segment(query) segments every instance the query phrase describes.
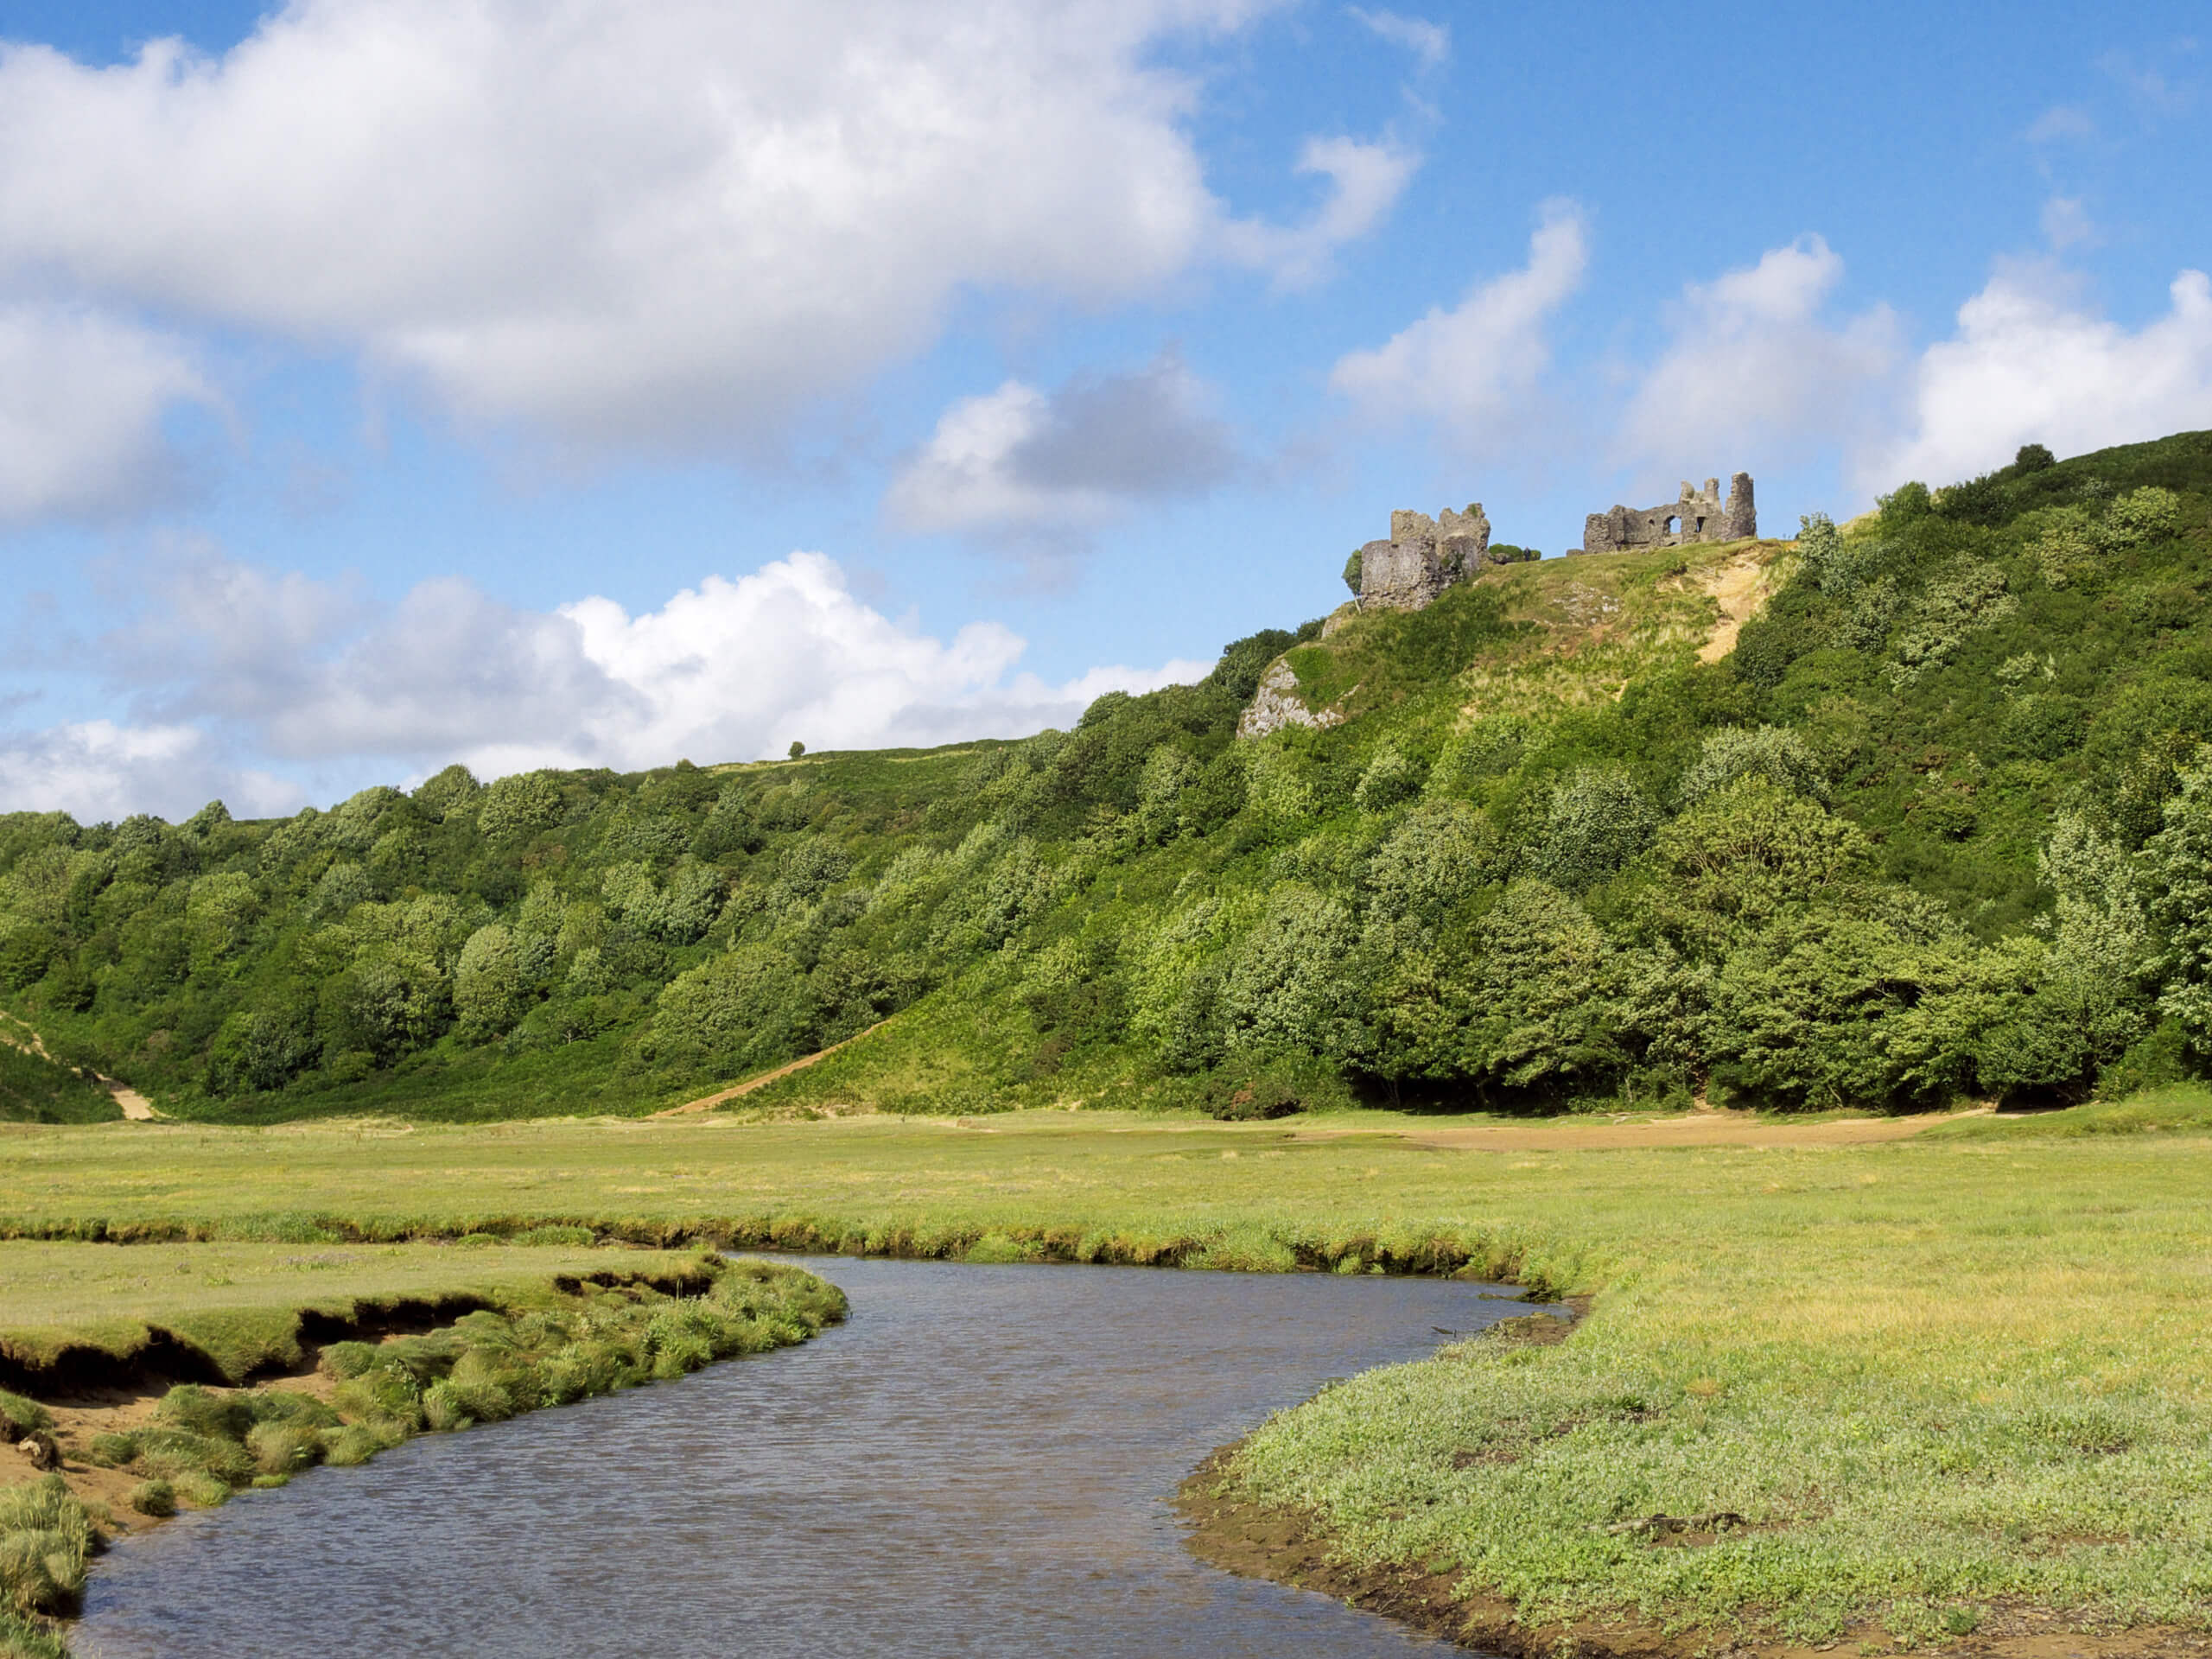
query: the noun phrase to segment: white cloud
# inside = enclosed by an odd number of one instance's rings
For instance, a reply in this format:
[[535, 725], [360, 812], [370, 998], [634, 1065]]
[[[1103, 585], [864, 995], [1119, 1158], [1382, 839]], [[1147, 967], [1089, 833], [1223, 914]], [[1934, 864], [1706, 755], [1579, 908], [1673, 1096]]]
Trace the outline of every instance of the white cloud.
[[1207, 412], [1207, 390], [1176, 358], [1166, 356], [1134, 374], [1080, 376], [1051, 394], [1014, 379], [987, 394], [959, 400], [944, 412], [931, 437], [899, 473], [886, 499], [890, 518], [909, 531], [1056, 535], [1077, 540], [1142, 501], [1201, 494], [1231, 475], [1238, 461], [1227, 426]]
[[163, 415], [179, 401], [216, 401], [187, 347], [174, 339], [84, 307], [17, 302], [0, 307], [0, 523], [19, 523], [54, 516], [99, 517], [137, 506], [169, 491], [177, 482], [176, 461], [161, 429]]
[[1287, 231], [1233, 220], [1209, 190], [1189, 131], [1197, 82], [1158, 63], [1162, 41], [1238, 28], [1275, 0], [766, 0], [736, 7], [721, 1], [293, 0], [219, 60], [163, 40], [117, 67], [90, 68], [41, 46], [0, 47], [0, 273], [36, 271], [117, 302], [363, 353], [385, 372], [427, 382], [466, 418], [523, 424], [580, 443], [695, 445], [769, 432], [789, 412], [926, 346], [947, 304], [963, 289], [1027, 289], [1095, 306], [1144, 296], [1208, 257], [1254, 260], [1310, 281], [1334, 246], [1373, 227], [1395, 199], [1413, 160], [1391, 146], [1331, 139], [1309, 145], [1300, 165], [1332, 181], [1332, 195], [1311, 225]]
[[1714, 457], [1709, 464], [1734, 467], [1752, 452], [1770, 460], [1778, 451], [1866, 429], [1899, 357], [1898, 326], [1886, 305], [1836, 322], [1823, 316], [1827, 300], [1843, 275], [1843, 262], [1817, 234], [1764, 253], [1757, 264], [1686, 289], [1670, 347], [1643, 378], [1625, 412], [1620, 439], [1630, 454], [1655, 458]]
[[1211, 664], [1176, 659], [1154, 668], [1103, 665], [1058, 684], [1018, 669], [1026, 642], [996, 622], [971, 622], [943, 639], [858, 601], [834, 560], [800, 551], [736, 579], [713, 576], [640, 615], [599, 596], [540, 613], [506, 607], [457, 577], [423, 583], [388, 611], [365, 604], [357, 593], [208, 556], [175, 562], [146, 582], [147, 618], [102, 642], [100, 652], [137, 709], [130, 724], [99, 721], [0, 735], [0, 810], [62, 808], [98, 818], [154, 809], [173, 817], [220, 794], [238, 810], [288, 810], [302, 793], [264, 762], [317, 777], [426, 772], [458, 759], [486, 778], [537, 766], [649, 767], [686, 757], [705, 762], [779, 755], [794, 737], [815, 749], [932, 745], [979, 735], [1016, 736], [1071, 722], [1105, 690], [1141, 691], [1204, 677]]
[[224, 798], [239, 816], [282, 814], [304, 804], [300, 789], [266, 772], [228, 766], [207, 733], [191, 725], [127, 727], [94, 719], [28, 733], [0, 733], [0, 810], [66, 810], [83, 822], [115, 820], [146, 810], [180, 819], [212, 798]]
[[1910, 394], [1909, 435], [1864, 458], [1859, 477], [1865, 487], [1886, 489], [1910, 477], [1942, 485], [2008, 462], [2020, 443], [2040, 441], [2062, 455], [2212, 426], [2212, 281], [2202, 270], [2183, 270], [2171, 283], [2167, 313], [2133, 331], [2081, 308], [2051, 272], [2036, 266], [2008, 265], [1960, 308], [1955, 336], [1929, 346], [1917, 365]]
[[1412, 52], [1425, 68], [1433, 68], [1441, 64], [1450, 54], [1450, 35], [1447, 27], [1432, 22], [1389, 11], [1351, 7], [1347, 9], [1349, 15], [1382, 40]]
[[1378, 348], [1350, 353], [1338, 361], [1330, 378], [1332, 389], [1353, 399], [1370, 419], [1390, 423], [1410, 419], [1434, 422], [1461, 445], [1494, 442], [1525, 417], [1551, 358], [1546, 327], [1553, 313], [1579, 287], [1586, 261], [1585, 226], [1580, 213], [1571, 202], [1546, 203], [1524, 268], [1477, 284], [1453, 310], [1433, 309]]
[[1312, 287], [1329, 276], [1337, 251], [1368, 234], [1387, 218], [1421, 162], [1419, 154], [1389, 141], [1374, 142], [1339, 137], [1307, 139], [1294, 171], [1329, 180], [1328, 197], [1310, 219], [1299, 226], [1280, 227], [1253, 220], [1238, 220], [1224, 227], [1223, 238], [1230, 256], [1247, 264], [1272, 270], [1279, 287], [1294, 289]]

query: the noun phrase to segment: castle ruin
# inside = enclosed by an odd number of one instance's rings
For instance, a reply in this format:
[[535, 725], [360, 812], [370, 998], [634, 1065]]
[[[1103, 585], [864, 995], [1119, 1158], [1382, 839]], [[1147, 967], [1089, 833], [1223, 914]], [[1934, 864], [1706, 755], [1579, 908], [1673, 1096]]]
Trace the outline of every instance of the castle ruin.
[[1611, 552], [1751, 538], [1758, 536], [1752, 480], [1747, 473], [1733, 474], [1725, 505], [1720, 499], [1718, 479], [1708, 479], [1700, 491], [1684, 480], [1677, 502], [1639, 511], [1616, 505], [1610, 512], [1586, 516], [1582, 553]]
[[1413, 610], [1423, 608], [1454, 583], [1479, 571], [1490, 549], [1491, 526], [1480, 503], [1474, 503], [1463, 513], [1445, 508], [1438, 519], [1409, 509], [1392, 512], [1390, 539], [1369, 542], [1357, 552], [1358, 604], [1362, 609], [1378, 607]]

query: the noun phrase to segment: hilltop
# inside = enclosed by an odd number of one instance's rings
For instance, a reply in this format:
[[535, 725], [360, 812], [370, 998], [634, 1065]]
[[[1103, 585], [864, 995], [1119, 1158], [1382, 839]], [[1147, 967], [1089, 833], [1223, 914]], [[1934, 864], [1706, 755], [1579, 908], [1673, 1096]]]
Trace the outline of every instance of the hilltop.
[[[2212, 737], [2212, 433], [2054, 461], [2031, 450], [2001, 472], [1938, 491], [1908, 483], [1842, 531], [1816, 518], [1797, 537], [1486, 567], [1416, 613], [1344, 611], [1232, 643], [1201, 684], [1100, 698], [1073, 729], [1016, 741], [648, 772], [528, 772], [484, 786], [459, 769], [279, 822], [236, 822], [216, 803], [182, 824], [0, 817], [0, 996], [64, 1059], [124, 1079], [171, 1115], [240, 1122], [373, 1110], [449, 1119], [658, 1109], [868, 1032], [834, 1056], [730, 1103], [749, 1110], [981, 1112], [1017, 1104], [1154, 1104], [1243, 1116], [1360, 1101], [1524, 1108], [1723, 1100], [1774, 1109], [1939, 1106], [1962, 1096], [2061, 1099], [2192, 1073], [2212, 1027], [2204, 882], [2212, 879], [2212, 794], [2198, 747]], [[1261, 737], [1237, 734], [1264, 682], [1281, 722]], [[17, 1082], [0, 1113], [36, 1115]]]

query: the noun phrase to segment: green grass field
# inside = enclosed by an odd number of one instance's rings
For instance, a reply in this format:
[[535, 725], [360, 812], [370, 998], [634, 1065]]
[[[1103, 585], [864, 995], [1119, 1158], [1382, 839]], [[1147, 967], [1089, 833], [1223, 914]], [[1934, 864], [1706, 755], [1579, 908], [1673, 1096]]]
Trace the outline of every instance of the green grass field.
[[290, 1365], [301, 1358], [298, 1334], [302, 1314], [320, 1313], [343, 1319], [405, 1302], [514, 1306], [545, 1295], [556, 1277], [618, 1271], [645, 1276], [679, 1272], [694, 1258], [672, 1252], [592, 1249], [570, 1238], [556, 1245], [416, 1243], [342, 1247], [296, 1242], [131, 1245], [17, 1241], [0, 1245], [0, 1357], [32, 1365], [43, 1364], [69, 1344], [126, 1357], [143, 1349], [156, 1326], [196, 1347], [232, 1382], [260, 1367]]
[[[1811, 1640], [1872, 1619], [1907, 1643], [1993, 1628], [2031, 1604], [2084, 1625], [2212, 1623], [2212, 1114], [2201, 1090], [2035, 1119], [1961, 1121], [1878, 1145], [1559, 1151], [1438, 1149], [1405, 1138], [1450, 1121], [1368, 1113], [1249, 1125], [1106, 1113], [1027, 1112], [975, 1120], [557, 1122], [470, 1128], [329, 1124], [250, 1131], [160, 1124], [0, 1132], [0, 1229], [15, 1234], [6, 1292], [73, 1262], [147, 1264], [105, 1294], [143, 1319], [173, 1290], [177, 1306], [210, 1307], [209, 1271], [178, 1273], [175, 1262], [251, 1262], [257, 1297], [327, 1277], [333, 1294], [459, 1253], [351, 1242], [577, 1224], [638, 1237], [703, 1236], [995, 1260], [1162, 1261], [1244, 1268], [1452, 1267], [1598, 1299], [1569, 1343], [1522, 1350], [1477, 1342], [1338, 1386], [1263, 1427], [1232, 1469], [1250, 1494], [1317, 1511], [1353, 1559], [1437, 1566], [1516, 1603], [1529, 1619], [1620, 1614], [1704, 1630], [1770, 1629]], [[1719, 1511], [1750, 1523], [1706, 1548], [1674, 1548], [1608, 1528], [1642, 1516]], [[118, 1248], [27, 1242], [102, 1234], [294, 1243]], [[96, 1300], [48, 1280], [22, 1303], [44, 1319]], [[559, 1253], [488, 1248], [483, 1272]]]

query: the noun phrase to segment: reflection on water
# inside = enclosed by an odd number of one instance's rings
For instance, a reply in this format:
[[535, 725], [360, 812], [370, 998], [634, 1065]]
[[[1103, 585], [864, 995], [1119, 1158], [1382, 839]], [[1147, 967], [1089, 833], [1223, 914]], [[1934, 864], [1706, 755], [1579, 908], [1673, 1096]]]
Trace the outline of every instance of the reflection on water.
[[801, 1348], [711, 1368], [688, 1378], [463, 1433], [416, 1440], [360, 1469], [322, 1470], [124, 1542], [97, 1566], [75, 1645], [94, 1659], [330, 1652], [557, 1656], [1360, 1656], [1440, 1652], [1440, 1646], [1320, 1596], [1227, 1576], [1188, 1558], [1168, 1500], [1205, 1452], [1338, 1376], [1432, 1351], [1438, 1326], [1471, 1331], [1512, 1310], [1464, 1284], [1415, 1280], [819, 1259], [804, 1262], [848, 1291], [851, 1320]]

